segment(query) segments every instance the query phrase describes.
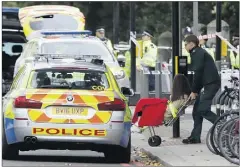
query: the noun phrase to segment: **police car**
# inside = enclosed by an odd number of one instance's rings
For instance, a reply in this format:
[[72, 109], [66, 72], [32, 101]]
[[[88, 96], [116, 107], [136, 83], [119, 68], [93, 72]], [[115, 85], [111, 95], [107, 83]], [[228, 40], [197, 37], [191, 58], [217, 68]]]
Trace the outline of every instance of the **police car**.
[[97, 57], [88, 62], [84, 61], [90, 56], [86, 55], [77, 56], [75, 55], [68, 55], [69, 60], [65, 56], [57, 55], [36, 55], [34, 63], [28, 63], [21, 67], [14, 79], [11, 89], [3, 98], [3, 159], [13, 159], [18, 155], [19, 151], [25, 151], [41, 149], [57, 149], [82, 150], [86, 149], [105, 153], [105, 157], [116, 162], [122, 162], [127, 163], [130, 161], [131, 149], [131, 134], [130, 130], [131, 124], [131, 114], [126, 97], [134, 94], [132, 89], [124, 87], [119, 87], [114, 76], [108, 66], [104, 64], [102, 60]]
[[130, 87], [130, 83], [129, 79], [125, 73], [124, 69], [120, 65], [122, 59], [118, 61], [113, 54], [101, 40], [93, 36], [90, 36], [91, 32], [86, 30], [84, 31], [41, 31], [35, 32], [35, 37], [28, 41], [23, 52], [16, 62], [14, 72], [14, 77], [21, 66], [27, 62], [31, 62], [34, 58], [34, 54], [38, 53], [51, 54], [70, 54], [81, 55], [79, 54], [86, 55], [100, 55], [104, 61], [112, 71], [118, 82], [120, 86], [125, 87]]

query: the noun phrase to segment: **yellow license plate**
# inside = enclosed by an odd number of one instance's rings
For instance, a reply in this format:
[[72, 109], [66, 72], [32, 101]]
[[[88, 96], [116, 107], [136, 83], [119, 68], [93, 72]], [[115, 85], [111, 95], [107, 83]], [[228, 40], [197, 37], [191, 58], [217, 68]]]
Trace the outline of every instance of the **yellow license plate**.
[[53, 108], [52, 113], [54, 115], [65, 115], [80, 116], [87, 116], [88, 114], [88, 110], [87, 108], [73, 107], [55, 107], [57, 108]]

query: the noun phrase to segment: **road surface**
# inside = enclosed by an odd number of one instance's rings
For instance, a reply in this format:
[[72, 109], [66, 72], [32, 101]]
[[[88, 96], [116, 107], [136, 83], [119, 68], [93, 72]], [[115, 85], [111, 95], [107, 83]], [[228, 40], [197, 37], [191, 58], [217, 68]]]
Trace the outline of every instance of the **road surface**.
[[36, 150], [38, 151], [34, 151], [20, 152], [20, 157], [16, 160], [3, 160], [3, 166], [59, 166], [57, 167], [64, 166], [79, 166], [84, 167], [82, 166], [91, 167], [113, 167], [132, 166], [140, 166], [140, 165], [136, 163], [126, 164], [112, 164], [107, 162], [107, 161], [104, 157], [103, 153], [101, 153], [90, 151], [80, 151], [58, 150]]

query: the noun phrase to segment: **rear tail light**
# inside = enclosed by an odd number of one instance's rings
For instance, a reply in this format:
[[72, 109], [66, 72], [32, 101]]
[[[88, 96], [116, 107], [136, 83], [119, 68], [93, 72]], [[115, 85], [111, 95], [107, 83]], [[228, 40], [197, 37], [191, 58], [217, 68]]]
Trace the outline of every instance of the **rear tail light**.
[[27, 98], [24, 96], [20, 96], [16, 98], [14, 102], [14, 107], [17, 108], [27, 108], [40, 109], [42, 107], [42, 103], [41, 102], [29, 99], [25, 99]]
[[112, 111], [125, 111], [126, 107], [125, 102], [120, 99], [114, 98], [114, 101], [102, 103], [98, 104], [98, 108], [99, 110]]

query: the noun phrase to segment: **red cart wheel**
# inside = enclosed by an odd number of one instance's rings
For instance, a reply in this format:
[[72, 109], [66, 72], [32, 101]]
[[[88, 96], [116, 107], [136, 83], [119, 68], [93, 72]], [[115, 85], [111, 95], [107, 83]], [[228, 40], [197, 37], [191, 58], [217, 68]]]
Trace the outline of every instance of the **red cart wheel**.
[[161, 137], [156, 135], [154, 136], [149, 138], [148, 140], [148, 144], [152, 147], [156, 147], [160, 145], [162, 141]]

